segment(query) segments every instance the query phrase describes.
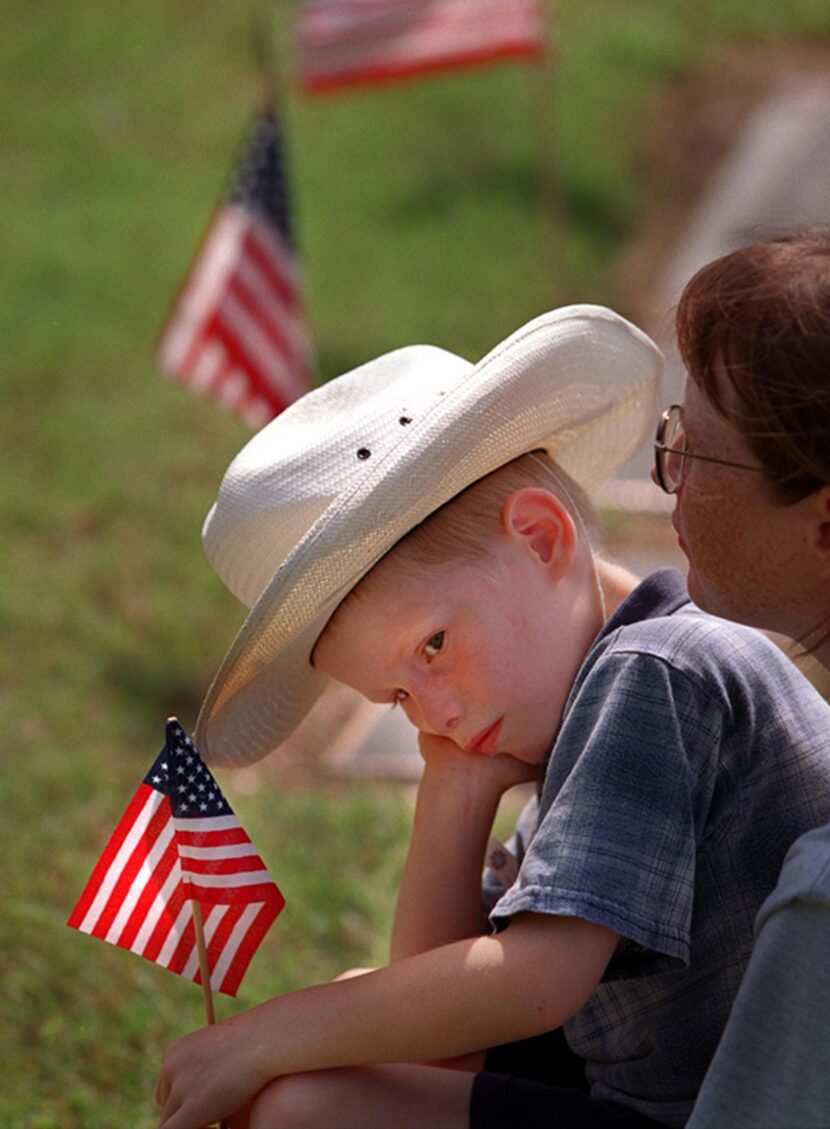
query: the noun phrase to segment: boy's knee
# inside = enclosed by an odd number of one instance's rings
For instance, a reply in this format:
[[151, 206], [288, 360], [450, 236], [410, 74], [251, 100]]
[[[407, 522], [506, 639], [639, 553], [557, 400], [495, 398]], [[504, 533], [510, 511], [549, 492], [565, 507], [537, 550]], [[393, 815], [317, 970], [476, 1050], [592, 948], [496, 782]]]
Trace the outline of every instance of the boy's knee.
[[281, 1129], [318, 1129], [322, 1126], [337, 1123], [331, 1119], [336, 1117], [338, 1082], [345, 1071], [335, 1069], [325, 1071], [283, 1076], [270, 1083], [257, 1096], [252, 1103], [249, 1120], [249, 1129], [273, 1129], [276, 1125]]

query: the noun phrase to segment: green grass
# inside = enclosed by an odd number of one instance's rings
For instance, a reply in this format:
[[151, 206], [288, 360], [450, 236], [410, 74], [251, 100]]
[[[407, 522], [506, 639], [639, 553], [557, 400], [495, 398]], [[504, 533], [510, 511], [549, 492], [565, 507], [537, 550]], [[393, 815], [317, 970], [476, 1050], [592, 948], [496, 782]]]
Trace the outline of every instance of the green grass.
[[[173, 1037], [204, 1022], [200, 989], [131, 954], [65, 928], [64, 919], [103, 846], [102, 832], [114, 823], [116, 796], [125, 804], [146, 767], [143, 761], [115, 757], [104, 788], [93, 779], [100, 769], [83, 750], [59, 750], [33, 759], [5, 788], [4, 811], [15, 811], [17, 827], [32, 829], [24, 838], [7, 844], [6, 868], [13, 878], [0, 928], [0, 949], [4, 957], [3, 1024], [0, 1030], [0, 1056], [8, 1066], [0, 1102], [3, 1125], [49, 1128], [155, 1125], [152, 1091], [162, 1052]], [[365, 786], [333, 799], [305, 789], [234, 800], [235, 806], [282, 887], [288, 904], [253, 960], [236, 1003], [220, 996], [216, 1001], [218, 1016], [304, 983], [331, 978], [346, 967], [383, 960], [393, 889], [399, 872], [408, 816], [405, 798]]]
[[[249, 434], [241, 424], [161, 378], [152, 363], [152, 342], [229, 170], [259, 89], [248, 46], [254, 1], [182, 0], [121, 6], [7, 0], [0, 43], [0, 196], [6, 206], [0, 232], [0, 388], [0, 733], [0, 833], [7, 883], [0, 933], [4, 988], [0, 1005], [1, 1119], [11, 1129], [102, 1129], [153, 1124], [151, 1090], [164, 1045], [201, 1020], [199, 990], [132, 956], [66, 929], [63, 924], [107, 836], [156, 751], [169, 712], [191, 725], [208, 681], [243, 615], [202, 560], [198, 530], [227, 461]], [[612, 267], [648, 203], [639, 157], [649, 123], [642, 110], [668, 85], [698, 68], [712, 68], [732, 41], [830, 38], [826, 0], [713, 0], [698, 6], [665, 0], [564, 0], [555, 72], [508, 64], [335, 99], [283, 100], [298, 239], [309, 280], [309, 311], [324, 379], [390, 347], [426, 340], [474, 358], [543, 308], [573, 300], [624, 302], [614, 291]], [[355, 785], [319, 792], [270, 786], [249, 797], [226, 779], [231, 798], [288, 896], [289, 906], [257, 956], [240, 994], [242, 1004], [381, 957], [409, 814], [409, 795], [394, 786]], [[271, 7], [280, 52], [284, 57], [290, 4]], [[559, 188], [549, 213], [540, 185], [543, 155]]]

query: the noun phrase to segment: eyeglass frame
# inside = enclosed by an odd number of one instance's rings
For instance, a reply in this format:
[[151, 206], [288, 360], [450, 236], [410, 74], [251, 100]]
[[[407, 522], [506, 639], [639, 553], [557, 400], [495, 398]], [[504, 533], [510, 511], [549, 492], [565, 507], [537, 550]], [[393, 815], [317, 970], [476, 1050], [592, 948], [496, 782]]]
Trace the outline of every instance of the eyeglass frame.
[[764, 473], [765, 468], [746, 464], [668, 447], [663, 440], [672, 416], [679, 414], [682, 422], [683, 405], [672, 404], [661, 412], [654, 441], [655, 471], [658, 485], [668, 495], [674, 495], [682, 484], [686, 473], [683, 468], [676, 483], [672, 486], [664, 473], [664, 462], [669, 455], [684, 459], [694, 459], [718, 465]]

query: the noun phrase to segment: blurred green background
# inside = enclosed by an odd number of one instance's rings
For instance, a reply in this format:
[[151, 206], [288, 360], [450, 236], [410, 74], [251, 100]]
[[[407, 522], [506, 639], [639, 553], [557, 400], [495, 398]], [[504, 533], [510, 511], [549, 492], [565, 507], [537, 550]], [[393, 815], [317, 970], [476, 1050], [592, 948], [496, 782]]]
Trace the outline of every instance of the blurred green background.
[[[204, 689], [243, 616], [202, 558], [198, 531], [226, 464], [250, 434], [242, 424], [160, 377], [151, 359], [154, 339], [231, 167], [260, 90], [250, 42], [254, 16], [265, 11], [283, 64], [288, 59], [292, 5], [188, 0], [118, 6], [92, 0], [6, 0], [0, 47], [0, 192], [5, 203], [0, 235], [0, 382], [0, 553], [0, 694], [2, 845], [7, 894], [0, 922], [0, 1059], [4, 1066], [0, 1120], [9, 1129], [89, 1129], [154, 1125], [153, 1084], [164, 1046], [202, 1020], [200, 991], [140, 959], [64, 928], [64, 922], [119, 815], [158, 749], [169, 712], [192, 726]], [[661, 98], [697, 73], [716, 81], [736, 44], [830, 41], [827, 0], [563, 0], [555, 71], [505, 64], [330, 99], [300, 100], [286, 83], [283, 106], [298, 244], [309, 281], [308, 307], [323, 380], [391, 347], [424, 340], [475, 358], [548, 306], [600, 300], [629, 313], [635, 295], [620, 292], [615, 269], [660, 191], [659, 169], [643, 159]], [[383, 956], [394, 890], [405, 847], [412, 795], [401, 785], [304, 781], [281, 785], [272, 775], [259, 790], [221, 781], [287, 896], [288, 907], [258, 953], [239, 995], [242, 1005]], [[220, 1016], [239, 1005], [219, 1000]]]

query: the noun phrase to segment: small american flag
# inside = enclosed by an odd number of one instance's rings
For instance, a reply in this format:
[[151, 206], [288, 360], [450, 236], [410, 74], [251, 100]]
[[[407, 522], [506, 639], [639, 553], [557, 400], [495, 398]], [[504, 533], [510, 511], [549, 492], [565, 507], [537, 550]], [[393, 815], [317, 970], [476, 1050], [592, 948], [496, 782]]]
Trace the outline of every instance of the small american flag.
[[505, 57], [538, 57], [545, 51], [544, 0], [307, 0], [301, 7], [297, 29], [299, 82], [306, 91], [319, 92], [359, 83], [378, 83], [435, 70], [482, 63]]
[[228, 196], [214, 216], [158, 341], [157, 362], [167, 375], [219, 401], [253, 427], [262, 426], [312, 387], [313, 355], [302, 303], [302, 281], [293, 250], [285, 191], [281, 137], [276, 116], [270, 110], [256, 119]]
[[201, 903], [211, 988], [233, 996], [264, 934], [284, 906], [283, 897], [188, 735], [176, 720], [169, 721], [165, 745], [120, 820], [69, 919], [68, 925], [134, 952], [195, 982], [201, 982], [191, 899]]

